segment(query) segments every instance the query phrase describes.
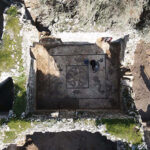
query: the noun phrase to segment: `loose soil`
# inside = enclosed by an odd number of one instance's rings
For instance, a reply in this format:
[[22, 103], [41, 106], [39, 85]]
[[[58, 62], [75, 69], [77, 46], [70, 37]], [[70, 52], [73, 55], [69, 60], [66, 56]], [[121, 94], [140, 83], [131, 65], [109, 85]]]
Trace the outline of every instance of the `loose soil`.
[[134, 78], [133, 86], [133, 90], [135, 94], [135, 99], [134, 97], [136, 107], [137, 107], [141, 116], [143, 122], [145, 122], [144, 128], [144, 132], [145, 140], [149, 150], [150, 150], [150, 43], [147, 44], [142, 41], [140, 41], [135, 52], [134, 65], [132, 69], [133, 74]]
[[135, 94], [135, 99], [134, 97], [135, 103], [135, 104], [141, 115], [143, 121], [150, 121], [150, 43], [147, 44], [142, 41], [140, 41], [135, 52], [134, 64], [132, 68], [132, 70], [134, 78], [133, 86], [133, 90]]

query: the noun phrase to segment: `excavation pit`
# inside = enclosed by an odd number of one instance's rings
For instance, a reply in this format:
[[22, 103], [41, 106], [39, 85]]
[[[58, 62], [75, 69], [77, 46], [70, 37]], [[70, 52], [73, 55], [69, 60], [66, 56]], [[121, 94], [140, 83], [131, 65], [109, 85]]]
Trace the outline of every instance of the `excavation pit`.
[[[35, 54], [37, 71], [36, 72], [36, 111], [62, 110], [120, 110], [119, 87], [119, 76], [118, 61], [114, 61], [112, 62], [112, 58], [109, 58], [105, 52], [95, 44], [87, 43], [69, 43], [63, 43], [56, 46], [45, 48], [41, 45], [37, 44], [33, 49], [38, 54]], [[90, 64], [90, 60], [96, 60], [99, 64], [99, 68], [95, 73]], [[85, 63], [87, 60], [89, 63]]]
[[[100, 150], [98, 149], [105, 150], [116, 150], [117, 146], [117, 142], [113, 142], [109, 140], [107, 140], [107, 138], [103, 136], [99, 133], [98, 132], [94, 133], [92, 133], [85, 131], [74, 131], [70, 132], [56, 132], [58, 133], [52, 132], [45, 132], [47, 133], [36, 132], [32, 135], [27, 135], [26, 138], [26, 143], [22, 146], [10, 145], [8, 149], [12, 149], [11, 148], [19, 150], [25, 149], [42, 150], [78, 150], [82, 149], [91, 150]], [[7, 149], [2, 149], [5, 150]]]

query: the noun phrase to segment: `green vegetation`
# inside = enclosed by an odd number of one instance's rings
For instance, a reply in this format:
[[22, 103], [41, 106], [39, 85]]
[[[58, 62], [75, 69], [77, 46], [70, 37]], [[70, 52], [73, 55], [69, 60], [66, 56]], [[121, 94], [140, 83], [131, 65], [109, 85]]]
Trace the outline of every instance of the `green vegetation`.
[[25, 88], [26, 78], [24, 74], [23, 62], [22, 57], [22, 38], [20, 35], [20, 31], [22, 27], [19, 22], [17, 10], [17, 7], [15, 6], [11, 6], [6, 12], [7, 16], [6, 19], [6, 23], [5, 30], [3, 34], [3, 41], [1, 46], [0, 47], [0, 75], [2, 71], [3, 72], [10, 72], [12, 68], [13, 69], [20, 74], [19, 75], [18, 77], [13, 76], [13, 78], [15, 85], [15, 100], [13, 108], [14, 112], [18, 118], [25, 110], [26, 104], [25, 96], [26, 98], [26, 90]]
[[132, 142], [134, 144], [140, 144], [142, 141], [142, 136], [140, 132], [136, 127], [137, 127], [137, 125], [133, 119], [101, 119], [103, 120], [98, 120], [96, 121], [96, 125], [103, 124], [105, 124], [107, 129], [107, 132], [113, 135], [122, 139], [126, 139], [128, 142]]
[[10, 16], [16, 17], [17, 15], [17, 10], [15, 6], [10, 7], [7, 11], [7, 14]]
[[[15, 86], [15, 99], [13, 107], [13, 110], [16, 115], [16, 118], [20, 118], [21, 114], [25, 111], [26, 105], [26, 90], [25, 85], [26, 81], [26, 77], [24, 72], [22, 54], [22, 37], [20, 36], [20, 32], [22, 27], [18, 18], [17, 6], [11, 6], [6, 12], [7, 15], [5, 20], [6, 22], [5, 29], [3, 35], [3, 40], [1, 44], [0, 45], [0, 76], [2, 72], [11, 72], [13, 68], [15, 70], [14, 71], [18, 74], [13, 76], [13, 78]], [[6, 123], [10, 129], [9, 131], [5, 131], [4, 143], [10, 143], [17, 138], [20, 133], [31, 127], [31, 122], [29, 121], [17, 119], [9, 120], [11, 121], [6, 121], [5, 119], [1, 119], [0, 121], [0, 125]]]
[[[7, 124], [8, 128], [9, 126], [9, 131], [6, 131], [4, 132], [5, 136], [3, 142], [6, 143], [10, 143], [14, 141], [18, 136], [18, 134], [19, 134], [28, 129], [31, 128], [31, 121], [28, 121], [24, 119], [25, 120], [12, 119], [8, 121], [5, 119], [1, 119], [0, 121], [0, 125], [3, 125], [4, 123]], [[0, 134], [2, 134], [1, 131]]]
[[25, 84], [26, 78], [24, 74], [20, 75], [17, 79], [14, 80], [16, 81], [15, 84], [15, 97], [16, 95], [15, 100], [13, 107], [13, 110], [16, 115], [17, 118], [21, 116], [20, 115], [23, 113], [21, 112], [25, 112], [26, 106], [26, 93]]
[[0, 126], [5, 123], [6, 123], [6, 119], [2, 118], [1, 120], [0, 118]]
[[20, 34], [21, 26], [19, 23], [19, 19], [17, 17], [17, 12], [16, 14], [17, 8], [14, 6], [13, 6], [9, 8], [6, 13], [8, 14], [6, 18], [6, 23], [5, 30], [3, 34], [3, 45], [1, 46], [0, 53], [0, 72], [5, 71], [10, 71], [10, 69], [15, 69], [15, 65], [19, 62], [20, 63], [22, 53], [21, 49], [22, 49], [21, 45], [22, 41], [22, 37], [18, 34]]
[[5, 137], [3, 141], [5, 143], [9, 143], [13, 141], [13, 140], [17, 138], [17, 136], [15, 132], [13, 131], [6, 131], [5, 133]]
[[10, 129], [10, 131], [6, 131], [5, 133], [5, 137], [3, 142], [6, 143], [10, 143], [17, 138], [18, 134], [19, 134], [27, 129], [31, 127], [31, 125], [30, 121], [22, 120], [10, 120], [7, 124]]

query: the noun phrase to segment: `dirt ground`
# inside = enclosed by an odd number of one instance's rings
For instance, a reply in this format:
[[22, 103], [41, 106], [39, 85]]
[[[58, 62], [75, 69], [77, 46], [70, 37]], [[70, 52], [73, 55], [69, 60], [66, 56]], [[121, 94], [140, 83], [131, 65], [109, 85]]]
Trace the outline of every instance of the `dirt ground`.
[[148, 44], [147, 44], [142, 41], [140, 41], [140, 42], [137, 46], [137, 48], [135, 54], [135, 60], [134, 65], [132, 68], [132, 70], [134, 78], [133, 86], [133, 90], [135, 94], [135, 104], [141, 115], [143, 121], [150, 121], [150, 43]]
[[135, 60], [134, 65], [132, 69], [133, 74], [134, 78], [133, 86], [133, 90], [135, 94], [135, 104], [141, 116], [143, 122], [145, 122], [144, 129], [144, 133], [146, 144], [147, 142], [148, 149], [150, 149], [150, 43], [147, 44], [142, 41], [140, 41], [140, 42], [137, 46], [137, 48], [135, 54]]
[[[27, 141], [23, 147], [19, 147], [15, 148], [13, 145], [14, 149], [12, 150], [116, 150], [117, 148], [117, 144], [112, 142], [108, 140], [104, 137], [99, 134], [100, 133], [95, 133], [93, 134], [89, 132], [75, 131], [71, 132], [67, 132], [51, 133], [35, 133], [32, 135], [27, 135], [26, 139]], [[10, 148], [6, 149], [9, 150], [9, 149]]]

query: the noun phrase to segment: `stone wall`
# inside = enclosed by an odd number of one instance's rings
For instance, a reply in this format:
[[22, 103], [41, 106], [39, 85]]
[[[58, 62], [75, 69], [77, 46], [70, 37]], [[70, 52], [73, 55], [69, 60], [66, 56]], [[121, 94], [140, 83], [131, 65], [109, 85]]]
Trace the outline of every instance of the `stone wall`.
[[[29, 73], [31, 76], [30, 71], [31, 58], [30, 55], [30, 46], [32, 46], [34, 42], [38, 42], [39, 40], [39, 34], [35, 26], [32, 25], [30, 19], [29, 21], [28, 16], [26, 13], [25, 7], [23, 4], [15, 3], [9, 7], [5, 10], [4, 17], [4, 24], [3, 35], [2, 39], [5, 44], [3, 45], [7, 45], [7, 43], [5, 42], [10, 42], [5, 38], [8, 36], [17, 36], [12, 40], [13, 44], [8, 45], [8, 46], [12, 48], [4, 47], [2, 46], [3, 49], [6, 48], [6, 50], [11, 52], [10, 56], [8, 57], [10, 64], [4, 67], [4, 66], [1, 67], [3, 70], [0, 71], [0, 81], [4, 80], [8, 77], [12, 77], [14, 81], [14, 84], [21, 88], [22, 89], [21, 93], [24, 94], [25, 91], [26, 93], [26, 87], [28, 92], [28, 89], [29, 91], [27, 84]], [[11, 10], [16, 11], [15, 17], [11, 14]], [[9, 22], [8, 18], [10, 18], [11, 16], [12, 22], [10, 26]], [[28, 108], [29, 104], [27, 102], [27, 112], [29, 112]], [[16, 27], [12, 26], [17, 22], [18, 23]], [[2, 62], [2, 66], [3, 64], [5, 65], [6, 64]], [[15, 31], [12, 31], [15, 27]], [[7, 62], [6, 58], [4, 62]], [[10, 11], [10, 14], [7, 12]], [[10, 35], [10, 30], [11, 30], [11, 34]], [[17, 55], [16, 52], [16, 48], [17, 50]], [[24, 100], [21, 101], [25, 101], [25, 98]], [[15, 97], [17, 97], [16, 94]], [[15, 40], [17, 39], [18, 41]], [[18, 61], [16, 62], [13, 61]]]

